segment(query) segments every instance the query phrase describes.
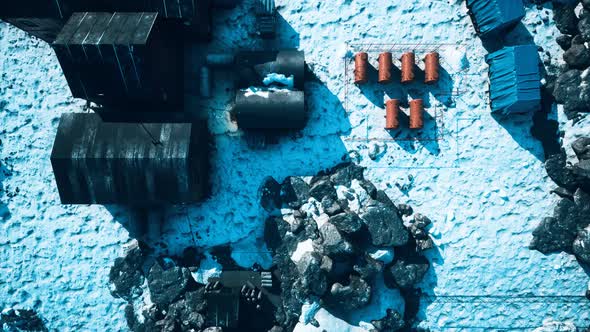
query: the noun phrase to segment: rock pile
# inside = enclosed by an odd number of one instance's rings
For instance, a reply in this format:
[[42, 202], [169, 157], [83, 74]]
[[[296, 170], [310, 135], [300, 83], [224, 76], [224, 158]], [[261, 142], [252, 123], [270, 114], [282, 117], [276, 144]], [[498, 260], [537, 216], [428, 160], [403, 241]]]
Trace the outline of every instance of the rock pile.
[[[424, 277], [431, 265], [421, 252], [431, 249], [434, 245], [426, 230], [431, 221], [423, 215], [415, 214], [410, 206], [401, 204], [396, 206], [383, 191], [378, 190], [372, 183], [364, 178], [364, 168], [348, 162], [310, 178], [288, 177], [280, 184], [272, 178], [266, 179], [260, 189], [261, 204], [271, 215], [265, 222], [265, 240], [269, 249], [274, 253], [273, 261], [282, 289], [282, 306], [277, 310], [276, 323], [289, 332], [299, 320], [303, 303], [316, 301], [336, 315], [343, 316], [369, 304], [377, 275], [382, 274], [387, 287], [399, 289], [403, 295], [415, 297], [418, 292], [412, 291]], [[376, 331], [396, 331], [413, 323], [413, 317], [404, 317], [391, 309], [383, 319], [372, 322]], [[414, 303], [418, 300], [406, 298], [406, 303]]]
[[8, 308], [3, 310], [0, 315], [0, 331], [11, 332], [30, 331], [43, 332], [48, 331], [44, 321], [35, 311], [27, 309], [16, 309]]
[[557, 27], [562, 34], [557, 39], [558, 44], [565, 51], [563, 58], [566, 64], [561, 73], [554, 82], [550, 83], [555, 98], [557, 102], [564, 105], [564, 110], [568, 118], [576, 120], [581, 114], [590, 112], [590, 76], [583, 72], [590, 67], [590, 51], [588, 48], [588, 42], [590, 42], [590, 1], [570, 1], [566, 5], [554, 0], [553, 2], [554, 19]]
[[546, 254], [564, 251], [576, 255], [579, 261], [590, 265], [590, 138], [580, 138], [574, 142], [572, 146], [579, 160], [576, 165], [567, 165], [565, 153], [558, 154], [550, 157], [546, 162], [546, 168], [549, 175], [559, 187], [553, 191], [561, 198], [554, 210], [554, 215], [543, 220], [533, 233], [534, 237], [530, 247]]

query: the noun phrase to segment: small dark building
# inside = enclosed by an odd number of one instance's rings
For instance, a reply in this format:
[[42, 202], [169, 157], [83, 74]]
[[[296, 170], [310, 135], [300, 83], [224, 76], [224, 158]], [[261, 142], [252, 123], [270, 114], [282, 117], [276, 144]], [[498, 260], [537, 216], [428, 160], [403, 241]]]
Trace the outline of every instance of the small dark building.
[[183, 47], [182, 40], [174, 35], [179, 31], [177, 25], [158, 20], [158, 14], [154, 12], [134, 13], [105, 13], [85, 12], [72, 15], [52, 45], [59, 60], [72, 93], [75, 98], [85, 99], [98, 105], [98, 112], [113, 112], [117, 113], [158, 111], [178, 112], [183, 100]]
[[486, 56], [486, 61], [489, 65], [490, 95], [491, 106], [492, 112], [500, 114], [525, 113], [533, 112], [539, 110], [541, 105], [541, 86], [540, 63], [536, 45], [520, 45], [522, 46], [507, 47]]
[[204, 198], [208, 192], [208, 161], [209, 143], [206, 123], [163, 124], [113, 123], [103, 122], [98, 115], [91, 113], [70, 113], [62, 115], [52, 151], [51, 161], [62, 204], [117, 204], [140, 205], [193, 203]]
[[525, 15], [524, 5], [522, 0], [467, 0], [466, 4], [476, 30], [479, 34], [485, 37], [491, 37], [496, 36], [511, 27], [517, 24]]

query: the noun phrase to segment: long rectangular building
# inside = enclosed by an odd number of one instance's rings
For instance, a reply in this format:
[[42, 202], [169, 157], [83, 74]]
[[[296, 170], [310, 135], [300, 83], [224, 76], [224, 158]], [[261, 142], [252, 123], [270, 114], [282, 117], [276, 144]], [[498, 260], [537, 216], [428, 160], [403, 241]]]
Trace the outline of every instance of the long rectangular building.
[[51, 161], [62, 204], [112, 204], [141, 205], [193, 203], [203, 199], [208, 194], [208, 179], [209, 139], [206, 123], [163, 123], [155, 124], [103, 122], [96, 113], [69, 113], [62, 115], [52, 151]]

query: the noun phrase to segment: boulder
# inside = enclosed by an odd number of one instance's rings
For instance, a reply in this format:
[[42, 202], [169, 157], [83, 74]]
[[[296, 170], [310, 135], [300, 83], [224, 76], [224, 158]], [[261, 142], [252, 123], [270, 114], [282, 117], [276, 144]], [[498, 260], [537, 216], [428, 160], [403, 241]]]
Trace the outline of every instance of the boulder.
[[587, 42], [590, 41], [590, 15], [586, 15], [579, 21], [577, 27], [580, 32], [580, 36]]
[[307, 294], [313, 294], [318, 296], [322, 296], [326, 292], [327, 286], [326, 274], [322, 269], [322, 256], [315, 252], [314, 252], [304, 254], [302, 258], [295, 264], [299, 275], [295, 286], [298, 290], [298, 294], [304, 299], [307, 298]]
[[200, 313], [193, 310], [185, 300], [181, 300], [171, 304], [168, 309], [164, 320], [167, 321], [163, 326], [180, 326], [182, 331], [197, 330], [197, 331], [204, 327], [205, 321], [204, 316]]
[[[582, 79], [580, 70], [576, 69], [571, 69], [561, 74], [556, 80], [553, 94], [557, 102], [564, 105], [565, 112], [584, 112], [588, 110], [590, 99], [590, 87], [588, 87], [588, 77]], [[583, 81], [585, 85], [581, 85]]]
[[413, 287], [423, 279], [429, 268], [429, 262], [424, 256], [415, 256], [410, 258], [402, 258], [398, 259], [390, 266], [386, 268], [384, 276], [386, 285], [391, 288], [397, 288], [408, 289]]
[[590, 264], [590, 227], [587, 228], [579, 232], [573, 243], [572, 248], [573, 252], [578, 259], [586, 264]]
[[395, 208], [379, 202], [373, 202], [373, 204], [369, 205], [360, 216], [366, 225], [371, 238], [371, 243], [375, 246], [379, 247], [384, 246], [400, 246], [406, 244], [409, 238], [408, 232], [405, 227]]
[[416, 239], [416, 247], [418, 251], [422, 252], [434, 248], [434, 244], [433, 240], [429, 237], [428, 237], [424, 239]]
[[164, 270], [159, 263], [155, 263], [151, 268], [147, 277], [151, 298], [152, 302], [161, 308], [165, 308], [180, 297], [186, 290], [192, 278], [190, 271], [186, 268], [174, 267], [167, 270]]
[[579, 138], [573, 142], [571, 146], [579, 160], [583, 160], [590, 159], [590, 137], [582, 137], [584, 138]]
[[569, 66], [571, 68], [583, 70], [590, 66], [590, 50], [588, 50], [584, 44], [577, 44], [571, 46], [563, 55], [564, 60]]
[[568, 34], [573, 35], [577, 34], [578, 30], [578, 19], [576, 15], [574, 10], [575, 6], [565, 5], [561, 5], [556, 3], [553, 9], [555, 25], [562, 34]]
[[49, 331], [45, 325], [45, 321], [33, 310], [27, 309], [4, 309], [0, 315], [0, 331], [36, 331], [41, 332]]
[[349, 278], [349, 284], [345, 286], [339, 283], [334, 283], [329, 292], [325, 297], [324, 300], [327, 306], [339, 310], [347, 312], [364, 307], [369, 303], [371, 296], [371, 286], [363, 279], [357, 276], [351, 275]]
[[375, 320], [371, 321], [372, 324], [375, 328], [375, 332], [392, 332], [399, 331], [405, 327], [405, 323], [402, 316], [396, 311], [388, 309], [385, 317], [379, 320]]
[[292, 208], [297, 209], [302, 205], [307, 202], [310, 197], [310, 189], [308, 184], [304, 180], [299, 177], [287, 177], [281, 185], [280, 197], [283, 203], [286, 204]]
[[413, 209], [410, 205], [404, 204], [400, 204], [397, 206], [399, 213], [403, 216], [411, 216], [413, 213]]
[[360, 185], [367, 193], [372, 199], [376, 199], [378, 190], [377, 189], [371, 181], [366, 180], [362, 180], [361, 182], [360, 180]]
[[336, 185], [340, 185], [350, 187], [353, 179], [356, 179], [360, 181], [365, 179], [363, 175], [364, 170], [361, 166], [351, 163], [345, 166], [339, 166], [335, 172], [330, 177], [331, 181]]
[[577, 182], [579, 186], [583, 188], [590, 189], [590, 159], [581, 160], [581, 161], [572, 167], [572, 172], [576, 177]]
[[569, 190], [574, 191], [577, 186], [577, 182], [575, 176], [571, 167], [567, 165], [565, 153], [564, 152], [550, 156], [546, 161], [545, 166], [546, 170], [549, 177], [558, 185]]
[[329, 216], [333, 216], [342, 212], [343, 208], [340, 203], [337, 199], [331, 196], [326, 196], [322, 198], [321, 202], [322, 208], [327, 215]]
[[329, 222], [335, 226], [339, 231], [345, 234], [351, 234], [359, 232], [363, 226], [363, 222], [357, 214], [353, 212], [344, 212], [346, 213], [341, 213], [334, 216], [330, 217]]
[[333, 182], [327, 176], [321, 179], [314, 183], [312, 185], [309, 192], [310, 195], [321, 202], [324, 197], [328, 197], [336, 199], [337, 195], [334, 186]]
[[555, 217], [547, 217], [541, 222], [533, 232], [533, 239], [529, 248], [537, 250], [544, 254], [556, 253], [562, 251], [571, 252], [572, 244], [577, 234], [576, 219], [577, 214], [575, 210], [576, 208], [573, 202], [567, 199], [561, 199], [555, 209]]
[[345, 255], [349, 255], [353, 253], [353, 248], [351, 244], [346, 240], [342, 236], [335, 225], [334, 225], [329, 222], [325, 222], [319, 229], [320, 234], [322, 239], [321, 247], [323, 252], [327, 255], [331, 257], [337, 257]]
[[204, 312], [207, 306], [207, 301], [205, 295], [204, 296], [205, 291], [205, 287], [200, 287], [198, 290], [186, 292], [184, 298], [185, 296], [185, 306], [192, 311], [197, 312]]
[[414, 217], [414, 225], [419, 228], [422, 229], [424, 229], [429, 226], [432, 222], [429, 218], [421, 214], [417, 213]]
[[570, 35], [561, 35], [556, 38], [556, 41], [561, 48], [565, 51], [567, 50], [571, 47], [572, 43], [572, 38], [574, 38]]
[[144, 277], [142, 273], [143, 256], [139, 247], [135, 247], [124, 257], [117, 258], [109, 273], [110, 290], [112, 295], [117, 298], [121, 298], [127, 301], [131, 301], [136, 298], [142, 295], [142, 286], [144, 282]]
[[258, 195], [260, 198], [260, 204], [266, 211], [270, 212], [276, 209], [281, 207], [281, 186], [274, 178], [270, 177], [266, 177], [258, 191]]
[[372, 281], [377, 274], [383, 270], [383, 263], [379, 261], [374, 259], [368, 255], [364, 255], [356, 262], [358, 263], [353, 266], [353, 270], [359, 274], [364, 280]]

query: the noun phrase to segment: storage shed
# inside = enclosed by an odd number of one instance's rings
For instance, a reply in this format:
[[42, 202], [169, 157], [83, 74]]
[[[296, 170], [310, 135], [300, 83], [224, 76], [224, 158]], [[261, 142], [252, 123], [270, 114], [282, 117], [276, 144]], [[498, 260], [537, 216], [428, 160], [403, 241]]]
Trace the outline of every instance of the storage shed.
[[541, 101], [541, 80], [539, 64], [539, 58], [536, 45], [520, 45], [522, 46], [505, 47], [502, 49], [486, 56], [486, 61], [489, 65], [490, 97], [491, 107], [493, 113], [509, 114], [516, 113], [524, 113], [537, 111], [540, 107]]
[[466, 4], [476, 30], [480, 35], [485, 36], [496, 35], [516, 24], [524, 17], [525, 13], [524, 6], [522, 0], [467, 0]]
[[114, 123], [104, 122], [95, 113], [68, 113], [62, 115], [53, 147], [51, 161], [62, 204], [109, 204], [144, 205], [194, 203], [204, 198], [208, 192], [208, 175], [209, 143], [206, 123], [145, 124], [137, 123]]

